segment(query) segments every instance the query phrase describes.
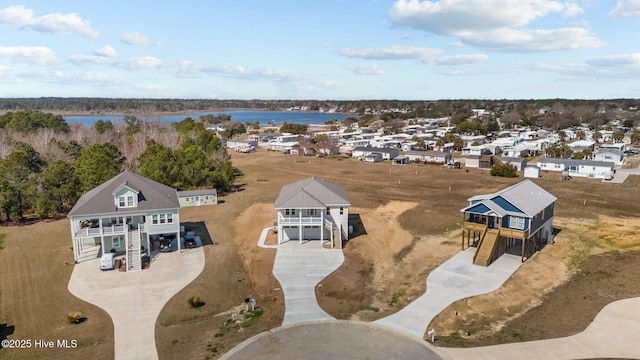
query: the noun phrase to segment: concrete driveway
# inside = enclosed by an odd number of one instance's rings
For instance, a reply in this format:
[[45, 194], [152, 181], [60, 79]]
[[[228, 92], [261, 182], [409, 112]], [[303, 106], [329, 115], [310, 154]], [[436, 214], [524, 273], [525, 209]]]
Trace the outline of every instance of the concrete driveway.
[[285, 306], [285, 313], [283, 325], [309, 321], [335, 319], [319, 307], [315, 293], [315, 287], [319, 282], [338, 268], [344, 261], [344, 256], [341, 249], [324, 249], [318, 241], [310, 241], [300, 244], [296, 240], [277, 245], [277, 251], [274, 264], [273, 273], [280, 283], [284, 292]]
[[422, 339], [432, 319], [453, 302], [465, 298], [491, 292], [499, 288], [521, 265], [521, 260], [519, 256], [504, 254], [495, 261], [488, 267], [473, 265], [473, 259], [476, 249], [472, 247], [457, 254], [434, 270], [427, 278], [427, 292], [401, 310], [394, 314], [376, 321], [376, 323], [394, 328]]
[[115, 359], [158, 359], [155, 340], [155, 324], [160, 311], [168, 300], [197, 277], [204, 268], [204, 253], [201, 247], [180, 252], [160, 253], [148, 269], [134, 272], [104, 271], [99, 270], [99, 259], [76, 264], [68, 285], [69, 291], [74, 295], [105, 310], [111, 317], [114, 323]]

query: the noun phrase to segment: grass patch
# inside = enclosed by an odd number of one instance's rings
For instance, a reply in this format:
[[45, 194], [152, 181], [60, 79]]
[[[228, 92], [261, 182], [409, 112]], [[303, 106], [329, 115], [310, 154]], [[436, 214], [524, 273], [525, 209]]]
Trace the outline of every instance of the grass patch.
[[6, 238], [6, 234], [0, 233], [0, 250], [4, 249], [3, 243], [5, 238]]
[[391, 299], [388, 303], [388, 304], [390, 307], [394, 307], [398, 305], [400, 302], [402, 297], [404, 297], [405, 293], [401, 291], [402, 292], [398, 292], [394, 293]]
[[253, 311], [247, 312], [245, 315], [245, 320], [242, 325], [245, 328], [251, 327], [256, 325], [259, 322], [260, 318], [263, 314], [263, 309], [259, 308], [257, 308]]

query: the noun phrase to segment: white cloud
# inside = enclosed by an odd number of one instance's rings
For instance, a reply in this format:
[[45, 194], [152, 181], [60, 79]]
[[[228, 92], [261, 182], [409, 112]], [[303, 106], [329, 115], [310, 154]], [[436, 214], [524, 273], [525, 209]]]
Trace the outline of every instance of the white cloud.
[[498, 29], [480, 33], [468, 32], [460, 33], [460, 38], [465, 44], [501, 52], [541, 52], [572, 49], [599, 47], [605, 45], [599, 39], [592, 35], [586, 30], [582, 28], [563, 28], [552, 30], [532, 30]]
[[429, 59], [425, 59], [423, 62], [428, 64], [439, 65], [461, 65], [472, 64], [480, 62], [485, 61], [490, 57], [484, 54], [458, 54], [460, 55], [446, 56], [437, 56]]
[[153, 41], [145, 35], [140, 33], [131, 31], [132, 32], [127, 32], [122, 35], [120, 39], [123, 42], [130, 45], [159, 45], [161, 42]]
[[143, 57], [129, 58], [119, 60], [114, 63], [115, 66], [128, 69], [136, 69], [153, 68], [157, 68], [162, 65], [162, 61], [154, 57], [148, 56]]
[[384, 69], [379, 66], [375, 64], [360, 64], [358, 65], [350, 65], [346, 66], [346, 69], [352, 72], [357, 75], [384, 75]]
[[112, 64], [114, 61], [114, 59], [109, 57], [93, 55], [72, 55], [67, 60], [75, 65], [80, 66], [87, 64]]
[[7, 57], [29, 62], [43, 65], [55, 62], [55, 56], [53, 50], [46, 47], [38, 46], [0, 46], [0, 57]]
[[478, 47], [507, 52], [521, 52], [546, 51], [601, 46], [602, 42], [582, 28], [536, 29], [525, 29], [526, 25], [553, 14], [557, 14], [567, 17], [574, 17], [584, 13], [583, 9], [574, 1], [534, 0], [530, 1], [512, 0], [443, 0], [439, 1], [397, 0], [389, 11], [389, 16], [395, 26], [420, 30], [439, 35], [457, 37], [462, 43]]
[[93, 51], [94, 55], [104, 57], [112, 58], [117, 56], [117, 52], [114, 48], [109, 45], [106, 45], [102, 47]]
[[378, 60], [388, 60], [411, 59], [419, 59], [442, 52], [442, 50], [429, 48], [409, 46], [392, 46], [394, 47], [365, 49], [355, 49], [345, 48], [338, 50], [341, 54], [347, 57], [354, 58]]
[[601, 67], [624, 67], [635, 68], [640, 70], [640, 53], [633, 53], [629, 54], [624, 54], [605, 56], [600, 57], [587, 61], [587, 64], [594, 66]]
[[77, 13], [70, 13], [66, 14], [56, 13], [47, 14], [42, 16], [36, 17], [32, 9], [28, 9], [21, 5], [17, 5], [8, 7], [0, 11], [0, 24], [4, 24], [20, 28], [31, 28], [40, 32], [48, 32], [58, 34], [75, 34], [91, 38], [95, 38], [99, 36], [99, 32], [92, 28], [90, 22], [79, 17]]
[[623, 1], [618, 1], [616, 7], [609, 12], [609, 16], [613, 18], [634, 17], [640, 17], [640, 0], [621, 0]]

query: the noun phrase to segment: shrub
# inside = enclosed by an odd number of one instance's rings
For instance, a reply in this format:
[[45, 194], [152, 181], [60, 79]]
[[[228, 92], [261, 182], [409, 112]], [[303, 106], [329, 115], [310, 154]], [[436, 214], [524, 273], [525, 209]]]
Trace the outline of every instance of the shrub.
[[496, 165], [492, 167], [491, 171], [491, 175], [493, 176], [497, 176], [511, 178], [517, 177], [517, 171], [515, 166], [508, 164], [504, 164], [506, 165]]
[[188, 303], [191, 308], [197, 308], [202, 306], [205, 305], [205, 302], [201, 300], [198, 296], [193, 296], [188, 299]]
[[68, 313], [66, 317], [67, 323], [72, 324], [79, 324], [85, 321], [86, 321], [86, 317], [80, 312], [78, 311], [74, 311], [69, 313]]

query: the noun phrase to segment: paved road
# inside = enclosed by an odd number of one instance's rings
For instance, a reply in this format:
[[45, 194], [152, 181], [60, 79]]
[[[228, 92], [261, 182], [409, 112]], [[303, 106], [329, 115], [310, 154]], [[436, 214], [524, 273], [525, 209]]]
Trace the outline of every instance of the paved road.
[[376, 321], [376, 323], [391, 327], [422, 339], [432, 319], [453, 302], [465, 298], [494, 291], [500, 287], [521, 265], [521, 260], [519, 256], [505, 254], [500, 257], [488, 267], [473, 265], [473, 258], [476, 248], [472, 247], [457, 254], [434, 270], [427, 278], [427, 291], [421, 296], [401, 310], [394, 314]]
[[247, 359], [256, 360], [281, 359], [328, 360], [334, 359], [403, 360], [438, 360], [442, 359], [421, 340], [389, 328], [369, 323], [336, 320], [328, 321], [300, 323], [281, 327], [258, 335], [244, 342], [233, 349], [221, 358], [225, 360], [243, 360]]
[[155, 326], [157, 317], [167, 301], [199, 275], [204, 268], [204, 253], [201, 247], [179, 252], [161, 253], [148, 269], [134, 272], [99, 271], [99, 259], [75, 264], [68, 286], [69, 291], [74, 295], [105, 310], [111, 317], [114, 323], [115, 359], [158, 359], [155, 340]]
[[344, 256], [341, 249], [326, 249], [322, 248], [319, 241], [312, 241], [300, 244], [295, 240], [278, 245], [273, 272], [280, 283], [284, 292], [285, 306], [285, 313], [283, 325], [307, 321], [335, 319], [322, 310], [318, 304], [315, 294], [315, 287], [319, 282], [338, 268], [344, 261]]

